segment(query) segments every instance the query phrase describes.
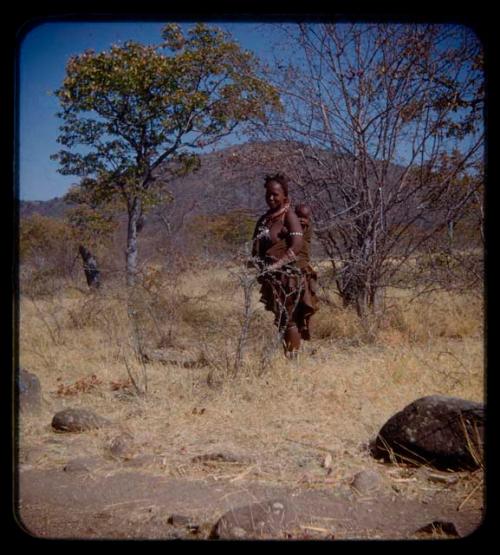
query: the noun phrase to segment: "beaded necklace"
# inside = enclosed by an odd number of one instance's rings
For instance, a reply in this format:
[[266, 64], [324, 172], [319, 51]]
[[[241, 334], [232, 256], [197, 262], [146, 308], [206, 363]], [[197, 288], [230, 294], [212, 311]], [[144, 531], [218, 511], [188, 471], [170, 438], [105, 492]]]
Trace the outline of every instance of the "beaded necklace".
[[277, 211], [270, 213], [266, 215], [264, 220], [259, 227], [259, 231], [255, 239], [259, 239], [266, 236], [268, 237], [270, 233], [270, 228], [275, 221], [283, 216], [287, 212], [290, 207], [290, 200], [284, 206]]
[[273, 222], [279, 218], [285, 213], [287, 212], [290, 207], [290, 201], [289, 201], [285, 203], [283, 207], [278, 210], [278, 211], [270, 213], [266, 218], [265, 223], [269, 224]]

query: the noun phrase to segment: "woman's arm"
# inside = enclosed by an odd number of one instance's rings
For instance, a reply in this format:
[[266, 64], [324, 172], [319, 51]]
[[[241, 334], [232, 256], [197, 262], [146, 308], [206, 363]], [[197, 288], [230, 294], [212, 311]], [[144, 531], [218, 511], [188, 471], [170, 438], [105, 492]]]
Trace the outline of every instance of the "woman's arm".
[[301, 225], [298, 217], [295, 212], [290, 209], [287, 213], [285, 220], [286, 227], [288, 228], [289, 232], [287, 243], [289, 247], [294, 253], [296, 255], [299, 253], [303, 245], [303, 229]]

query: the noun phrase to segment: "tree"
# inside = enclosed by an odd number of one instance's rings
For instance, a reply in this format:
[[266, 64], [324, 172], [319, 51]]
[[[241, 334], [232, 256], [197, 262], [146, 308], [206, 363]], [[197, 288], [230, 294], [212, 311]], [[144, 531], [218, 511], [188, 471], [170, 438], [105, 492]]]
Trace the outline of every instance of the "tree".
[[89, 50], [69, 60], [63, 85], [55, 92], [63, 108], [59, 115], [63, 121], [58, 141], [65, 147], [52, 157], [60, 163], [60, 173], [82, 177], [80, 187], [85, 198], [92, 197], [95, 206], [104, 205], [117, 197], [124, 202], [128, 218], [126, 264], [127, 284], [134, 284], [138, 266], [138, 226], [148, 208], [169, 198], [164, 181], [157, 178], [158, 168], [168, 166], [174, 173], [193, 171], [196, 167], [196, 152], [230, 134], [239, 124], [252, 120], [265, 121], [270, 111], [281, 107], [276, 90], [258, 77], [259, 67], [256, 58], [243, 50], [223, 31], [198, 23], [185, 34], [177, 24], [168, 24], [162, 31], [163, 40], [159, 45], [147, 46], [130, 41], [100, 53]]
[[101, 283], [100, 275], [100, 271], [97, 266], [97, 263], [92, 253], [81, 244], [79, 246], [79, 253], [82, 259], [84, 271], [89, 288], [96, 289], [100, 287]]
[[78, 252], [82, 260], [83, 268], [88, 286], [92, 289], [98, 289], [101, 284], [101, 271], [96, 259], [104, 256], [105, 248], [109, 249], [113, 235], [118, 226], [116, 215], [119, 211], [119, 206], [111, 199], [104, 203], [96, 201], [93, 191], [80, 186], [72, 186], [65, 196], [66, 202], [71, 205], [65, 215], [65, 219], [73, 231], [74, 236], [78, 241]]
[[446, 226], [458, 221], [480, 186], [476, 167], [482, 165], [484, 133], [483, 126], [483, 81], [481, 44], [468, 28], [450, 25], [349, 24], [306, 24], [286, 28], [297, 50], [292, 61], [273, 68], [273, 82], [282, 94], [285, 110], [265, 126], [258, 129], [259, 136], [282, 140], [283, 154], [275, 160], [293, 181], [302, 198], [312, 205], [318, 237], [336, 270], [338, 290], [345, 304], [354, 304], [361, 315], [375, 308], [380, 294], [403, 262]]

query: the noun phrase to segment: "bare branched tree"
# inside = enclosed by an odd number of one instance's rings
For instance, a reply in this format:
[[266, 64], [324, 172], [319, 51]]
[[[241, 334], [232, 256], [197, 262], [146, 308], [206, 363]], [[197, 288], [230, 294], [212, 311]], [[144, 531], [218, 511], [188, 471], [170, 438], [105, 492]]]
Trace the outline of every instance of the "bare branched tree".
[[453, 232], [454, 226], [478, 200], [484, 141], [482, 52], [479, 40], [469, 28], [449, 25], [351, 24], [305, 24], [285, 27], [297, 49], [293, 62], [274, 66], [268, 77], [280, 90], [286, 109], [268, 125], [257, 130], [257, 136], [283, 142], [283, 151], [276, 163], [291, 179], [302, 196], [313, 208], [317, 236], [334, 267], [339, 294], [346, 305], [353, 304], [361, 316], [377, 308], [384, 292], [402, 264], [439, 233]]

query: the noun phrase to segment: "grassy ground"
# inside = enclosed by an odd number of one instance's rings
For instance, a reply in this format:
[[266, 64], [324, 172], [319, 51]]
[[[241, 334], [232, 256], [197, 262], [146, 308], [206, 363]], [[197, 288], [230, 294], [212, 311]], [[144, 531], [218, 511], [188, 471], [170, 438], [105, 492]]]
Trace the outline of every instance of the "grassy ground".
[[[35, 448], [54, 436], [50, 423], [54, 413], [66, 407], [87, 407], [117, 423], [120, 430], [130, 432], [145, 452], [164, 456], [164, 473], [173, 476], [201, 477], [207, 474], [237, 480], [241, 478], [315, 484], [327, 452], [333, 456], [328, 481], [346, 484], [356, 471], [375, 465], [364, 448], [388, 418], [414, 400], [425, 395], [438, 394], [484, 401], [483, 303], [480, 295], [441, 293], [420, 296], [400, 290], [388, 291], [386, 311], [375, 338], [369, 325], [360, 323], [355, 313], [330, 296], [331, 303], [323, 302], [314, 320], [313, 340], [305, 344], [298, 364], [288, 362], [279, 350], [269, 355], [265, 368], [261, 358], [275, 332], [272, 315], [264, 311], [255, 288], [252, 294], [252, 317], [241, 365], [234, 376], [234, 364], [243, 322], [243, 293], [235, 267], [198, 268], [174, 278], [152, 270], [132, 301], [133, 314], [128, 310], [123, 288], [108, 284], [97, 295], [69, 287], [51, 297], [32, 299], [20, 296], [20, 365], [39, 377], [45, 399], [41, 417], [23, 416], [20, 428], [20, 443]], [[105, 454], [113, 432], [103, 429], [78, 437], [71, 444], [54, 441], [37, 464], [54, 467], [76, 456]], [[219, 449], [242, 453], [251, 462], [244, 466], [213, 466], [188, 462], [194, 456]], [[146, 396], [136, 397], [130, 377], [147, 392]], [[145, 363], [138, 353], [148, 355]]]

